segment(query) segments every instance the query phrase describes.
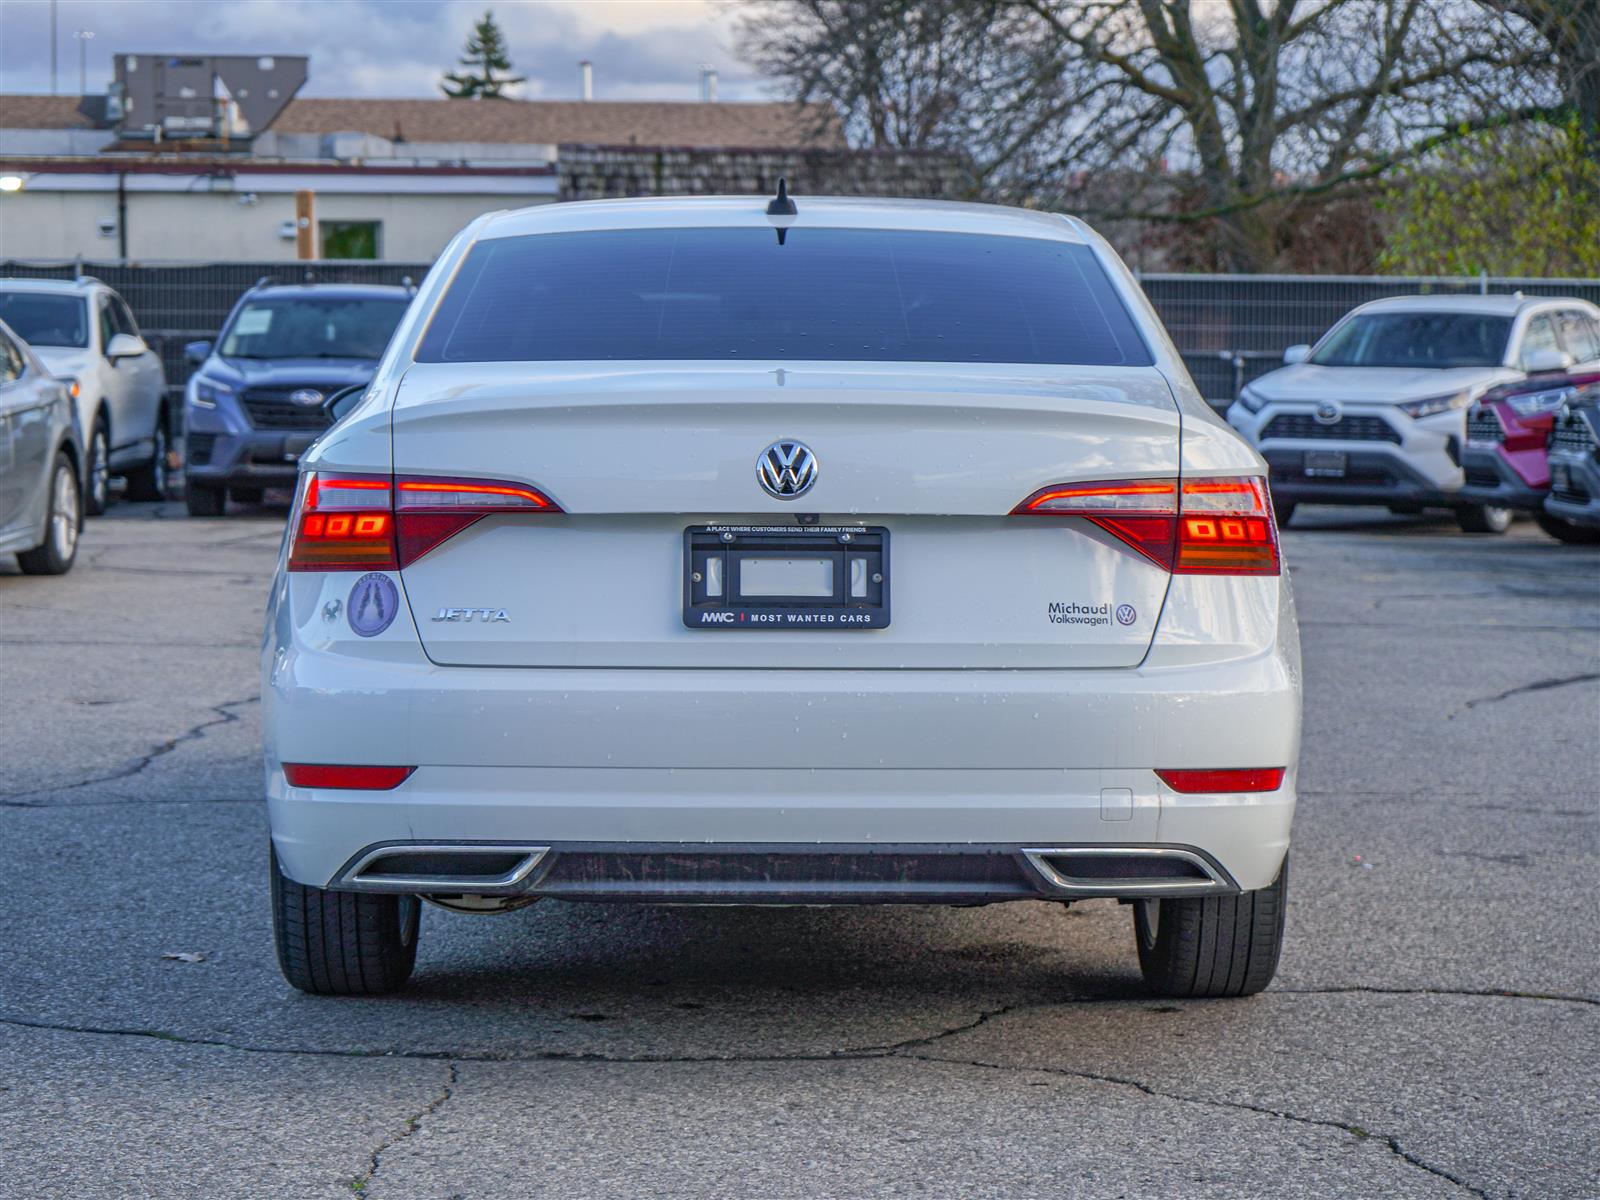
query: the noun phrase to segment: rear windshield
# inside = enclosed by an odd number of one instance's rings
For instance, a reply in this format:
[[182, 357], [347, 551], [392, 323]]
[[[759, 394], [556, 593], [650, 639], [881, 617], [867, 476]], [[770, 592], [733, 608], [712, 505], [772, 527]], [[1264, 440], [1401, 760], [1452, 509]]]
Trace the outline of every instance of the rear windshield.
[[1339, 327], [1309, 361], [1321, 366], [1447, 368], [1501, 365], [1511, 325], [1510, 318], [1460, 313], [1410, 312], [1360, 315]]
[[782, 246], [771, 228], [688, 228], [547, 234], [483, 241], [471, 250], [441, 302], [416, 357], [423, 362], [577, 360], [815, 360], [1150, 365], [1152, 360], [1120, 298], [1088, 246], [1042, 239], [867, 229], [790, 229]]
[[90, 344], [86, 302], [82, 297], [26, 291], [0, 291], [0, 317], [25, 341], [34, 346], [85, 348]]

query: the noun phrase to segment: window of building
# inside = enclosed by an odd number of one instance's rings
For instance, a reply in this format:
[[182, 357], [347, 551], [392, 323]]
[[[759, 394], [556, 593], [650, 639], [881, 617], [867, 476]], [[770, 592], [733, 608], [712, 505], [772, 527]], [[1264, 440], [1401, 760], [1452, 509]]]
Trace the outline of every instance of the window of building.
[[319, 221], [320, 257], [326, 259], [376, 260], [379, 256], [381, 221]]

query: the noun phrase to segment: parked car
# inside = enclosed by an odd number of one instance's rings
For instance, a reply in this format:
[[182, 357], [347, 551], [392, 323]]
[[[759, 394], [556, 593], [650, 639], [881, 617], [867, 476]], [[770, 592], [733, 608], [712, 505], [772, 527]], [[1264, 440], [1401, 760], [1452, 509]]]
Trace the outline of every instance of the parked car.
[[1474, 403], [1467, 413], [1467, 441], [1461, 457], [1465, 481], [1460, 493], [1463, 498], [1532, 515], [1544, 523], [1544, 500], [1550, 490], [1546, 446], [1556, 411], [1586, 385], [1600, 380], [1600, 372], [1575, 375], [1565, 371], [1535, 375], [1490, 389]]
[[89, 515], [101, 514], [110, 502], [110, 477], [124, 475], [129, 499], [150, 500], [164, 499], [171, 424], [166, 405], [166, 378], [161, 358], [144, 340], [128, 306], [115, 291], [91, 276], [67, 280], [0, 278], [0, 317], [24, 339], [51, 372], [67, 381], [75, 399], [78, 422], [88, 451], [84, 471], [84, 508]]
[[1466, 409], [1491, 387], [1517, 382], [1529, 374], [1564, 371], [1600, 371], [1600, 309], [1581, 300], [1516, 296], [1413, 296], [1384, 299], [1357, 307], [1313, 346], [1292, 346], [1285, 354], [1285, 366], [1245, 386], [1227, 418], [1267, 459], [1280, 522], [1287, 523], [1298, 503], [1383, 504], [1402, 511], [1437, 505], [1453, 509], [1463, 531], [1502, 532], [1511, 524], [1511, 508], [1462, 494]]
[[186, 387], [186, 503], [192, 516], [222, 515], [228, 495], [241, 502], [258, 502], [267, 486], [293, 486], [299, 458], [332, 422], [325, 402], [336, 391], [369, 380], [412, 296], [409, 288], [337, 284], [283, 285], [263, 283], [247, 291], [237, 302], [216, 342], [192, 342], [185, 350], [198, 368]]
[[14, 553], [24, 574], [61, 575], [72, 567], [84, 516], [81, 485], [84, 454], [69, 386], [52, 375], [36, 353], [0, 320], [0, 553]]
[[1600, 544], [1600, 384], [1590, 384], [1565, 403], [1554, 419], [1548, 443], [1548, 464], [1551, 486], [1544, 502], [1543, 529], [1562, 541], [1581, 544]]
[[397, 988], [413, 969], [421, 896], [462, 912], [496, 911], [543, 898], [671, 903], [952, 903], [1116, 897], [1133, 902], [1139, 962], [1152, 990], [1180, 996], [1238, 996], [1266, 986], [1280, 952], [1300, 721], [1299, 646], [1261, 459], [1207, 406], [1128, 269], [1085, 223], [1060, 215], [955, 203], [786, 198], [671, 199], [566, 204], [480, 217], [443, 252], [360, 401], [305, 455], [263, 645], [263, 724], [277, 949], [286, 978], [311, 993], [367, 993]]

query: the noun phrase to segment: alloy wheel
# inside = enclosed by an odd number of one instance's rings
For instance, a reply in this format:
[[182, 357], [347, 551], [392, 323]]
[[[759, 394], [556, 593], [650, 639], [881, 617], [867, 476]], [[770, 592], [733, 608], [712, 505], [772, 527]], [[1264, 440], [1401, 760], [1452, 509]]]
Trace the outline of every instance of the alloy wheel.
[[103, 509], [108, 495], [109, 479], [109, 453], [108, 438], [103, 425], [96, 428], [91, 444], [89, 488], [91, 500], [96, 508]]
[[50, 515], [50, 534], [57, 556], [64, 560], [70, 559], [73, 555], [78, 537], [79, 506], [78, 485], [70, 466], [63, 464], [57, 468], [53, 484]]

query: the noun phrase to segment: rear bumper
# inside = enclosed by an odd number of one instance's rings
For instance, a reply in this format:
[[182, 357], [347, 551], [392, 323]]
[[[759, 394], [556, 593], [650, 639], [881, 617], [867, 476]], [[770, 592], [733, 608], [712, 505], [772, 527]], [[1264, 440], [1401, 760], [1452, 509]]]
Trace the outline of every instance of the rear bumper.
[[[1179, 847], [1197, 851], [1230, 887], [1258, 888], [1274, 879], [1286, 850], [1294, 807], [1300, 688], [1291, 616], [1288, 634], [1266, 651], [1220, 663], [1077, 671], [695, 670], [440, 668], [399, 630], [336, 654], [291, 638], [266, 647], [264, 706], [267, 792], [273, 839], [285, 874], [313, 886], [352, 886], [350, 869], [363, 853], [385, 844], [588, 846], [857, 848], [850, 853], [982, 846], [1010, 856], [1036, 848]], [[398, 763], [419, 768], [392, 792], [361, 792], [289, 787], [279, 764], [286, 762]], [[1277, 792], [1180, 796], [1160, 782], [1155, 767], [1287, 766], [1290, 772]], [[969, 902], [1000, 898], [988, 884], [974, 891], [900, 886], [877, 879], [867, 898]], [[1024, 870], [1025, 895], [1072, 895], [1040, 887]], [[723, 890], [721, 901], [761, 899], [761, 891]]]
[[1237, 885], [1211, 856], [1193, 847], [1104, 845], [1031, 847], [987, 844], [812, 844], [556, 843], [546, 847], [515, 843], [404, 843], [366, 847], [343, 868], [334, 882], [341, 890], [599, 901], [768, 904], [983, 903], [1009, 900], [1187, 896], [1237, 893]]

